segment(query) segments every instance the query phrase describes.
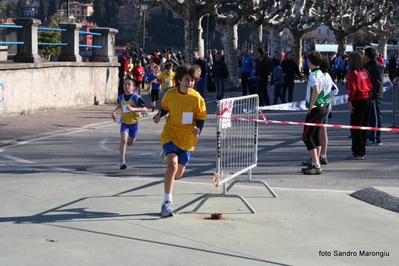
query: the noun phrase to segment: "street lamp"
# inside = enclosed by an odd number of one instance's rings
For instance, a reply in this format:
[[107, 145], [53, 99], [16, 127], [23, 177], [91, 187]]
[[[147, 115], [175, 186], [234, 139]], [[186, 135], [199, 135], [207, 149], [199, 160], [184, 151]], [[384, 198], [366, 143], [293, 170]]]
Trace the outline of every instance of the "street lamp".
[[142, 32], [143, 30], [142, 39], [142, 48], [144, 52], [145, 50], [145, 13], [147, 9], [147, 5], [141, 5], [140, 8], [141, 12], [142, 10], [143, 18], [143, 27]]

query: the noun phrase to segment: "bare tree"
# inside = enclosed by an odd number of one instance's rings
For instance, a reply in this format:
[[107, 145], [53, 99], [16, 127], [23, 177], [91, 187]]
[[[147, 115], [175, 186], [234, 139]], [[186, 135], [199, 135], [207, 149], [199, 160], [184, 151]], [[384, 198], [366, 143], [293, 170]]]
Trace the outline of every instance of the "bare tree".
[[256, 5], [257, 1], [242, 0], [236, 2], [232, 4], [220, 4], [216, 6], [214, 13], [216, 24], [216, 30], [222, 34], [221, 40], [225, 51], [225, 61], [227, 65], [229, 73], [229, 77], [226, 84], [226, 87], [235, 87], [238, 82], [239, 71], [238, 64], [237, 56], [238, 46], [238, 35], [237, 31], [239, 22], [245, 17], [252, 13]]
[[323, 22], [333, 31], [338, 45], [338, 53], [344, 53], [346, 49], [346, 43], [347, 45], [346, 37], [350, 34], [354, 33], [360, 29], [376, 23], [382, 19], [385, 13], [389, 13], [393, 8], [392, 3], [382, 0], [331, 0], [327, 2], [326, 11], [329, 14]]
[[378, 39], [378, 51], [382, 54], [387, 58], [387, 47], [388, 39], [399, 34], [399, 23], [398, 19], [399, 13], [399, 7], [397, 6], [384, 13], [381, 19], [377, 22], [373, 24], [366, 27], [365, 29], [368, 33], [372, 34], [374, 38]]
[[294, 45], [293, 50], [294, 57], [297, 62], [299, 62], [303, 50], [302, 43], [302, 39], [305, 34], [315, 30], [321, 25], [322, 25], [323, 21], [331, 19], [331, 13], [325, 12], [328, 1], [322, 0], [298, 0], [293, 3], [289, 4], [290, 8], [287, 13], [283, 24], [280, 25], [281, 28], [283, 26], [289, 29], [292, 36]]

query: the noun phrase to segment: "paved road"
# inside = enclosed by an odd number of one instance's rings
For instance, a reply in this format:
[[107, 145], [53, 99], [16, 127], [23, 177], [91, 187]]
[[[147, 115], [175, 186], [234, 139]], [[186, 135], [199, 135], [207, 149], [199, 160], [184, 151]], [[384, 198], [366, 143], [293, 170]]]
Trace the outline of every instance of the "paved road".
[[[134, 175], [140, 177], [162, 177], [164, 169], [158, 162], [159, 144], [159, 135], [163, 126], [152, 123], [152, 114], [142, 119], [140, 133], [136, 143], [128, 150], [127, 161], [130, 168], [126, 171], [118, 171], [118, 148], [119, 142], [118, 125], [111, 120], [110, 114], [116, 105], [101, 105], [69, 110], [64, 110], [2, 118], [0, 134], [0, 149], [4, 149], [0, 156], [1, 163], [33, 167], [38, 170], [85, 171], [92, 174], [121, 177], [128, 177]], [[329, 129], [329, 145], [328, 154], [329, 164], [325, 166], [323, 176], [304, 176], [300, 170], [300, 162], [309, 157], [301, 139], [302, 126], [261, 123], [259, 129], [258, 167], [253, 171], [254, 178], [263, 179], [274, 187], [310, 189], [325, 189], [353, 191], [368, 187], [399, 187], [399, 181], [395, 173], [399, 172], [399, 166], [396, 162], [396, 154], [399, 147], [398, 133], [382, 133], [383, 147], [369, 147], [367, 160], [357, 162], [344, 160], [350, 153], [349, 131], [344, 129]], [[188, 180], [206, 182], [212, 178], [215, 167], [215, 145], [216, 125], [214, 93], [209, 93], [207, 99], [209, 117], [185, 176]], [[266, 118], [270, 120], [298, 121], [303, 122], [305, 112], [265, 111]], [[349, 116], [346, 105], [334, 106], [333, 116], [329, 123], [348, 125]], [[383, 109], [384, 127], [391, 126], [391, 111], [390, 94], [386, 96], [382, 105]], [[299, 101], [305, 93], [305, 84], [297, 84], [294, 97]], [[228, 96], [239, 96], [239, 92], [229, 92]], [[341, 94], [346, 90], [341, 85]], [[149, 103], [148, 95], [144, 96]]]

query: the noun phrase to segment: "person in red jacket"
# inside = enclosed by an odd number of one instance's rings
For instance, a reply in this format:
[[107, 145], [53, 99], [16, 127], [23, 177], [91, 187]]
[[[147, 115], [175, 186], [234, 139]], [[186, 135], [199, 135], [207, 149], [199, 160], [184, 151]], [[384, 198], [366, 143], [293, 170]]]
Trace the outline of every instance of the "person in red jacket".
[[135, 66], [132, 71], [133, 79], [138, 90], [138, 94], [140, 95], [143, 88], [144, 82], [145, 69], [144, 68], [142, 65], [142, 62], [140, 58], [136, 63]]
[[[358, 51], [354, 51], [349, 56], [349, 66], [350, 68], [347, 74], [347, 78], [348, 100], [349, 110], [351, 114], [350, 121], [350, 126], [363, 126], [367, 128], [371, 109], [371, 101], [370, 96], [372, 89], [372, 84], [370, 75], [368, 71], [364, 69], [364, 64], [362, 56]], [[367, 130], [351, 129], [352, 141], [352, 148], [351, 146], [352, 154], [346, 158], [352, 160], [363, 160], [366, 153]]]
[[384, 59], [381, 53], [379, 53], [377, 58], [376, 59], [381, 65], [382, 66], [384, 67]]
[[128, 65], [127, 51], [123, 51], [123, 53], [120, 57], [118, 61], [120, 64], [120, 66], [118, 68], [119, 86], [118, 84], [118, 95], [123, 94], [124, 92], [124, 80], [127, 76], [128, 70], [129, 70]]

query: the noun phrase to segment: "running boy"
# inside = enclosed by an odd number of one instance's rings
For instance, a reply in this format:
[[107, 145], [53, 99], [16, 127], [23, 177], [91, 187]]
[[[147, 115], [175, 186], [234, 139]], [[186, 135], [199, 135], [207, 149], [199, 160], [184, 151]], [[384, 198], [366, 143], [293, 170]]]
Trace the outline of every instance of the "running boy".
[[[313, 51], [308, 54], [309, 64], [311, 72], [308, 79], [306, 97], [306, 106], [308, 109], [305, 123], [322, 123], [324, 117], [327, 111], [324, 94], [324, 90], [328, 84], [323, 73], [319, 68], [322, 61], [322, 56], [320, 52], [316, 51]], [[304, 127], [302, 139], [306, 146], [313, 163], [306, 167], [301, 169], [304, 174], [322, 174], [322, 169], [320, 165], [321, 140], [320, 139], [321, 127], [311, 126], [304, 125]]]
[[159, 66], [155, 64], [154, 65], [152, 71], [147, 72], [146, 77], [146, 82], [148, 82], [149, 86], [150, 94], [151, 98], [152, 112], [154, 112], [156, 108], [156, 103], [159, 99], [159, 95], [161, 86], [158, 81], [157, 78], [158, 73], [159, 75]]
[[189, 161], [191, 154], [195, 147], [207, 116], [206, 106], [203, 98], [194, 88], [195, 83], [200, 79], [200, 68], [196, 65], [187, 65], [183, 64], [176, 67], [175, 75], [174, 79], [176, 84], [175, 88], [169, 90], [164, 96], [162, 100], [162, 108], [154, 117], [154, 122], [159, 123], [161, 117], [168, 113], [169, 114], [161, 134], [161, 143], [163, 150], [160, 157], [166, 156], [167, 166], [164, 178], [164, 200], [161, 209], [161, 216], [166, 217], [173, 216], [172, 203], [172, 195], [174, 184], [174, 180], [182, 176]]
[[170, 89], [175, 85], [174, 80], [175, 73], [173, 70], [173, 64], [170, 62], [166, 62], [164, 66], [164, 71], [161, 72], [157, 77], [158, 83], [161, 84], [160, 97], [160, 98], [162, 102], [163, 95]]
[[119, 104], [113, 112], [112, 117], [115, 122], [117, 122], [117, 113], [120, 109], [121, 115], [121, 122], [120, 133], [121, 137], [120, 148], [120, 161], [119, 166], [121, 170], [126, 169], [127, 165], [125, 159], [126, 149], [126, 145], [131, 146], [135, 141], [138, 134], [139, 128], [140, 116], [139, 112], [147, 112], [146, 104], [144, 100], [139, 94], [133, 93], [135, 88], [134, 81], [130, 78], [126, 78], [124, 81], [124, 94], [119, 95], [118, 100]]

